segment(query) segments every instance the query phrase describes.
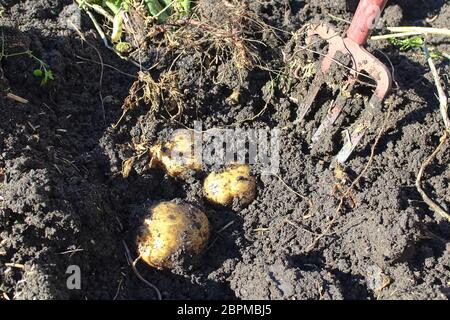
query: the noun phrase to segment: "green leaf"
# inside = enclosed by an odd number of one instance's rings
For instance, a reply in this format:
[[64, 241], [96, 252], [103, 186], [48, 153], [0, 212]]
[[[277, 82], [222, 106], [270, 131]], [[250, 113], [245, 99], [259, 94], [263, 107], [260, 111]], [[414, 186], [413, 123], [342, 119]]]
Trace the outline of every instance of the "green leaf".
[[109, 0], [105, 0], [103, 3], [103, 7], [109, 8], [113, 13], [114, 15], [118, 13], [120, 8], [120, 6], [117, 6], [114, 1]]
[[419, 47], [423, 45], [424, 41], [422, 37], [418, 36], [417, 36], [415, 37], [414, 37], [410, 39], [411, 41], [411, 46], [415, 47]]
[[111, 41], [114, 43], [119, 42], [121, 38], [123, 30], [123, 20], [122, 16], [121, 11], [120, 9], [119, 12], [114, 16], [113, 23], [113, 28], [111, 36]]
[[44, 72], [43, 77], [40, 84], [43, 86], [47, 84], [49, 80], [54, 80], [54, 76], [51, 70], [44, 69]]
[[45, 74], [44, 77], [48, 80], [54, 80], [54, 78], [53, 74], [51, 70], [45, 70]]
[[34, 70], [33, 71], [33, 75], [37, 77], [41, 77], [43, 74], [41, 69], [36, 69]]
[[178, 1], [182, 7], [184, 11], [185, 14], [186, 12], [186, 14], [190, 12], [191, 8], [191, 0], [178, 0]]
[[126, 42], [120, 42], [115, 45], [116, 50], [117, 50], [121, 53], [129, 53], [132, 49], [132, 47], [130, 43]]
[[161, 22], [165, 22], [167, 19], [169, 15], [168, 14], [166, 11], [163, 11], [164, 7], [157, 1], [159, 0], [144, 0], [148, 10], [153, 17], [158, 16], [158, 21]]
[[420, 47], [423, 45], [424, 41], [422, 37], [420, 36], [413, 36], [415, 37], [411, 37], [404, 39], [390, 38], [389, 41], [390, 43], [399, 47], [401, 51], [405, 51], [409, 49], [414, 48]]

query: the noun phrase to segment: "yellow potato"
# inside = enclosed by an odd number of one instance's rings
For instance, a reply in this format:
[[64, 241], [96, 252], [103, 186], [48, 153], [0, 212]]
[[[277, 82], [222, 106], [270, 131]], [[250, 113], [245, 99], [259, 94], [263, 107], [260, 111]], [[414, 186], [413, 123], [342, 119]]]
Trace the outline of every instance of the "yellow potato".
[[254, 177], [250, 175], [250, 169], [248, 165], [234, 165], [219, 173], [210, 173], [204, 181], [204, 186], [205, 194], [208, 200], [214, 203], [222, 205], [231, 205], [234, 199], [238, 199], [241, 205], [247, 205], [253, 201], [256, 195], [256, 181]]
[[195, 155], [193, 150], [194, 142], [194, 133], [185, 130], [176, 132], [170, 141], [168, 141], [162, 145], [158, 144], [150, 148], [150, 151], [153, 157], [153, 161], [155, 161], [164, 167], [170, 176], [176, 177], [183, 174], [188, 170], [201, 171], [201, 162]]
[[162, 202], [152, 207], [149, 216], [145, 218], [141, 234], [137, 237], [137, 244], [139, 253], [142, 259], [148, 264], [159, 269], [168, 268], [172, 268], [178, 265], [182, 265], [190, 259], [195, 258], [206, 246], [209, 236], [209, 222], [205, 214], [200, 210], [191, 205], [181, 202], [171, 201], [169, 202]]

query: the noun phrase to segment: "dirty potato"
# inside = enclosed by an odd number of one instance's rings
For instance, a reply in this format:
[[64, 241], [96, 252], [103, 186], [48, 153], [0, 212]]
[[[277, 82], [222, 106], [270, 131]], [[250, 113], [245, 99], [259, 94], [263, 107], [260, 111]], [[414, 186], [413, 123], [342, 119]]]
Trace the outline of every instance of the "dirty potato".
[[205, 247], [209, 237], [209, 222], [206, 216], [202, 211], [191, 205], [180, 201], [171, 201], [167, 202], [161, 202], [151, 207], [149, 214], [145, 217], [144, 222], [137, 239], [137, 245], [140, 256], [145, 262], [151, 266], [161, 269], [166, 268], [170, 269], [176, 266], [182, 266], [187, 262], [189, 263], [195, 260]]
[[182, 130], [175, 133], [174, 134], [171, 139], [162, 144], [157, 144], [150, 148], [150, 151], [152, 155], [152, 162], [151, 166], [158, 164], [165, 168], [169, 175], [174, 177], [181, 176], [189, 170], [200, 171], [201, 169], [201, 162], [194, 153], [194, 133], [186, 130]]
[[254, 177], [250, 175], [250, 169], [248, 165], [234, 165], [227, 168], [223, 171], [219, 173], [210, 173], [204, 181], [204, 191], [207, 199], [214, 203], [222, 205], [231, 205], [235, 199], [238, 199], [240, 205], [247, 205], [253, 201], [256, 195], [256, 181]]

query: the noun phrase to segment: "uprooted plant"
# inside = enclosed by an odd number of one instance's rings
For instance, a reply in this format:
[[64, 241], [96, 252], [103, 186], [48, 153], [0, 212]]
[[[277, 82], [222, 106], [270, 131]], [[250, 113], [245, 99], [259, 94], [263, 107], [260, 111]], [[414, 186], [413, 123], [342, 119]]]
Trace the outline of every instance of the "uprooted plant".
[[[203, 61], [218, 64], [231, 60], [241, 76], [244, 69], [251, 69], [256, 65], [261, 65], [261, 60], [258, 55], [257, 46], [267, 46], [257, 38], [271, 28], [248, 8], [248, 1], [197, 1], [194, 6], [191, 1], [181, 0], [146, 0], [142, 1], [134, 0], [77, 0], [78, 5], [88, 14], [106, 46], [114, 49], [120, 56], [134, 57], [134, 53], [144, 51], [150, 45], [158, 50], [162, 49], [158, 57], [165, 60], [171, 52], [180, 51], [187, 53], [192, 49], [202, 53]], [[212, 11], [216, 11], [217, 17], [211, 18]]]
[[[151, 111], [155, 113], [166, 111], [169, 119], [179, 118], [186, 105], [186, 98], [183, 94], [183, 90], [179, 86], [177, 73], [173, 68], [176, 62], [188, 56], [196, 59], [196, 64], [202, 72], [210, 69], [214, 66], [228, 66], [236, 76], [239, 83], [243, 83], [248, 71], [256, 67], [268, 71], [263, 64], [260, 54], [262, 47], [268, 47], [261, 41], [263, 33], [275, 31], [249, 9], [247, 2], [234, 2], [222, 0], [218, 2], [210, 1], [198, 1], [194, 7], [185, 5], [166, 19], [160, 20], [154, 19], [158, 14], [152, 16], [144, 14], [148, 29], [154, 30], [145, 34], [139, 48], [135, 46], [136, 51], [140, 51], [143, 55], [148, 53], [145, 49], [147, 45], [153, 47], [150, 51], [156, 54], [150, 68], [141, 68], [138, 79], [130, 88], [129, 95], [123, 103], [123, 115], [142, 102], [150, 106]], [[126, 1], [127, 7], [123, 14], [135, 12], [143, 12], [139, 6], [133, 1]], [[211, 80], [216, 84], [222, 83], [224, 79], [223, 68], [216, 68], [215, 75]], [[86, 8], [95, 8], [96, 12], [100, 11], [99, 6], [91, 3]], [[119, 27], [112, 27], [112, 36]], [[223, 9], [219, 14], [218, 8]], [[133, 21], [126, 19], [122, 21]]]

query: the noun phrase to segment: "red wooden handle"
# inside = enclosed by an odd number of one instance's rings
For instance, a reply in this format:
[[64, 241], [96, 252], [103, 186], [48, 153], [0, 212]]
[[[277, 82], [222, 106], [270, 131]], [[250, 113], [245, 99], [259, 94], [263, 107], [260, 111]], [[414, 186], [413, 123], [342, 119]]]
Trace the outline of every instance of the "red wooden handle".
[[347, 32], [347, 37], [349, 38], [360, 45], [366, 44], [365, 43], [380, 16], [383, 9], [387, 2], [387, 0], [361, 0], [359, 3], [351, 24]]

